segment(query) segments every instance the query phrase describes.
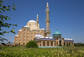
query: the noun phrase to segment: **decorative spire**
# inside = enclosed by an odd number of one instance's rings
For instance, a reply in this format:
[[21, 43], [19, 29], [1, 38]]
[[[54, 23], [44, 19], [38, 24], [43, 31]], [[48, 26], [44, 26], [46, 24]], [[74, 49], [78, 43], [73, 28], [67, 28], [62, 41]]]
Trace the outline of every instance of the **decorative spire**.
[[37, 12], [37, 14], [37, 20], [39, 17]]
[[49, 6], [47, 1], [46, 7], [46, 11], [49, 12]]
[[39, 17], [37, 13], [37, 25], [39, 22]]
[[48, 6], [48, 1], [46, 6], [47, 8]]

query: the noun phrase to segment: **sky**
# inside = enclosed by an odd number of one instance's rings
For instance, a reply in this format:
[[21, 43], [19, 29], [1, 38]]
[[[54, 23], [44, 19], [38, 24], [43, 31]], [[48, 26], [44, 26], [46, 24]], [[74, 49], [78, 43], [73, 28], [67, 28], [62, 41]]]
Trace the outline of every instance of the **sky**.
[[12, 19], [7, 22], [13, 23], [18, 25], [15, 30], [16, 32], [16, 34], [11, 34], [11, 33], [5, 36], [5, 37], [9, 37], [6, 39], [8, 39], [12, 42], [14, 41], [14, 37], [17, 33], [19, 29], [20, 29], [27, 24], [28, 21], [32, 19], [35, 20], [36, 20], [36, 16], [38, 12], [39, 18], [39, 23], [41, 28], [45, 28], [46, 14], [46, 5], [47, 1], [49, 3], [50, 15], [50, 26], [51, 34], [55, 33], [56, 30], [58, 30], [63, 34], [61, 35], [65, 38], [71, 38], [76, 42], [83, 42], [84, 44], [84, 0], [17, 0], [13, 2], [16, 4], [16, 10], [12, 12], [9, 12], [8, 14], [11, 18]]

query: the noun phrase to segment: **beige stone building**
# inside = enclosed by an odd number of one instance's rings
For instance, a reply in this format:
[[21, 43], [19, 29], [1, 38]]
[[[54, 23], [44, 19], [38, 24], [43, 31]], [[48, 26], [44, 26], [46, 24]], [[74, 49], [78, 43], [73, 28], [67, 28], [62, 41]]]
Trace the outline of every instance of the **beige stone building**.
[[39, 47], [50, 47], [63, 46], [74, 46], [73, 40], [71, 39], [66, 38], [68, 39], [66, 39], [62, 38], [61, 34], [60, 33], [56, 31], [56, 33], [54, 33], [52, 39], [51, 37], [43, 38], [35, 38], [35, 40], [37, 43]]
[[14, 42], [17, 46], [19, 44], [20, 45], [24, 45], [29, 42], [29, 41], [34, 40], [36, 34], [39, 34], [45, 36], [45, 30], [43, 28], [39, 28], [39, 24], [35, 21], [34, 20], [30, 20], [27, 24], [27, 25], [23, 27], [23, 28], [19, 30], [17, 36], [16, 34]]
[[61, 33], [57, 32], [53, 34], [53, 37], [50, 37], [50, 25], [49, 12], [49, 7], [47, 2], [46, 9], [46, 29], [42, 28], [40, 28], [39, 21], [39, 17], [37, 13], [37, 17], [35, 22], [35, 20], [29, 20], [26, 25], [27, 26], [25, 26], [19, 30], [17, 35], [15, 36], [14, 43], [16, 45], [26, 45], [29, 41], [34, 40], [36, 41], [39, 47], [43, 47], [46, 46], [50, 47], [51, 45], [51, 47], [60, 46], [69, 46], [73, 45], [73, 40], [71, 39], [66, 39], [62, 38]]

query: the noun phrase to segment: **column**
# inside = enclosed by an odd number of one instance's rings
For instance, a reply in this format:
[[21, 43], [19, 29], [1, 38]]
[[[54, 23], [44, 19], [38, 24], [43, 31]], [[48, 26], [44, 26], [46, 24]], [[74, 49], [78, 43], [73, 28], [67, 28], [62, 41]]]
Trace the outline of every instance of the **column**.
[[65, 42], [65, 46], [67, 46], [67, 42]]
[[51, 41], [49, 41], [49, 46], [51, 46]]
[[43, 46], [43, 41], [41, 41], [41, 46]]
[[55, 42], [53, 40], [53, 46], [55, 46]]
[[59, 39], [58, 41], [58, 47], [59, 45]]
[[45, 46], [47, 46], [47, 41], [45, 41]]
[[37, 42], [37, 45], [40, 46], [40, 42]]
[[63, 39], [61, 43], [62, 45], [63, 47], [64, 45], [64, 41]]

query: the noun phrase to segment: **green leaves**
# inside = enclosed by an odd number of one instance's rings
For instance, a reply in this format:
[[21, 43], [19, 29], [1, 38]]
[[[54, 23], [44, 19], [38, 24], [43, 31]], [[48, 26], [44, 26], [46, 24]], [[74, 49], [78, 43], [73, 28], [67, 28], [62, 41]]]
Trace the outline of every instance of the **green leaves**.
[[15, 3], [12, 8], [13, 10], [17, 10], [16, 9]]
[[0, 5], [3, 1], [4, 0], [0, 0]]
[[3, 6], [3, 9], [8, 8], [5, 6]]
[[8, 33], [10, 32], [4, 31], [2, 32], [4, 33]]
[[[0, 36], [6, 34], [4, 33], [9, 33], [10, 32], [15, 34], [15, 30], [13, 28], [17, 26], [17, 24], [12, 24], [6, 21], [10, 20], [10, 17], [6, 15], [7, 12], [12, 10], [16, 10], [14, 9], [16, 8], [14, 3], [10, 5], [9, 4], [5, 4], [3, 3], [7, 1], [5, 0], [0, 0]], [[11, 30], [3, 30], [3, 28], [11, 28]]]
[[14, 33], [15, 35], [15, 30], [13, 28], [10, 32]]
[[13, 26], [17, 26], [17, 24], [13, 24]]
[[31, 41], [25, 45], [27, 46], [25, 47], [30, 48], [38, 48], [38, 46], [36, 42], [35, 41]]
[[2, 31], [1, 33], [0, 31], [0, 35], [3, 35]]
[[0, 15], [0, 19], [3, 20], [8, 20], [8, 16], [2, 15]]

